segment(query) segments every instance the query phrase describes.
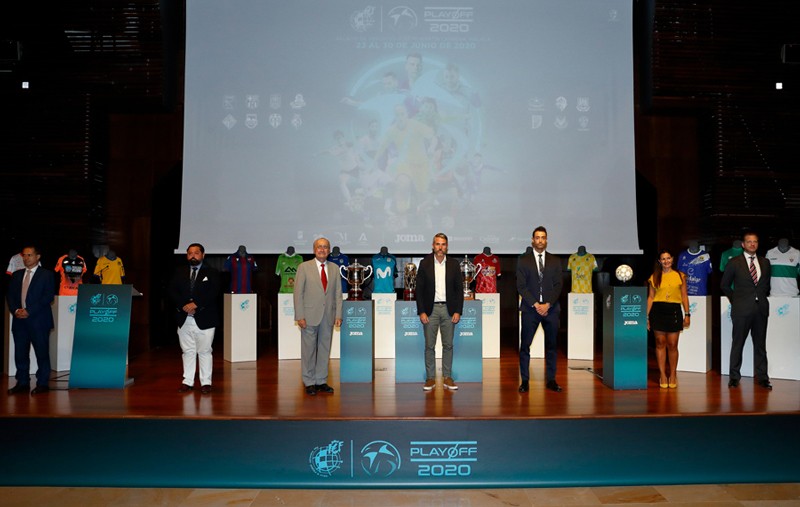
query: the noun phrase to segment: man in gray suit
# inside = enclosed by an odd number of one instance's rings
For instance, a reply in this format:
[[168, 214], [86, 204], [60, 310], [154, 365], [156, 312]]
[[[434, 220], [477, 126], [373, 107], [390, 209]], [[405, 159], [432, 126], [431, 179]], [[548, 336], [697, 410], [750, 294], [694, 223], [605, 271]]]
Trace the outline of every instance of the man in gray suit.
[[342, 294], [338, 266], [334, 263], [326, 261], [330, 251], [330, 242], [325, 238], [318, 238], [313, 245], [315, 258], [300, 265], [297, 270], [294, 289], [294, 305], [295, 319], [301, 330], [301, 358], [302, 376], [306, 394], [313, 396], [318, 393], [333, 394], [334, 390], [328, 383], [328, 365], [334, 325], [340, 327], [342, 320]]

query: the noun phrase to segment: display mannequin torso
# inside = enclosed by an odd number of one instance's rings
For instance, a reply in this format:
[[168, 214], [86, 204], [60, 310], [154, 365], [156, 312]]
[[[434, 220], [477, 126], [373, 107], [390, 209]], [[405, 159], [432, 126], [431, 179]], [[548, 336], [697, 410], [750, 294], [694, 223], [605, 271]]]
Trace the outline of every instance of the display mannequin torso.
[[571, 292], [576, 293], [592, 293], [592, 273], [598, 270], [598, 265], [594, 255], [587, 252], [586, 246], [579, 246], [577, 252], [571, 255], [568, 260], [567, 268], [571, 273]]
[[678, 258], [677, 269], [686, 275], [686, 280], [687, 292], [689, 296], [704, 296], [708, 294], [707, 289], [708, 278], [712, 271], [712, 265], [710, 255], [702, 249], [696, 241], [691, 241], [688, 249], [680, 254]]
[[799, 295], [797, 278], [800, 273], [800, 251], [790, 246], [788, 239], [783, 238], [779, 240], [778, 245], [767, 252], [766, 257], [771, 263], [770, 297], [795, 297]]
[[384, 246], [380, 248], [380, 252], [372, 257], [373, 277], [374, 280], [373, 293], [395, 293], [394, 282], [397, 273], [397, 264], [396, 257], [388, 252], [388, 248]]
[[481, 268], [476, 277], [476, 293], [497, 293], [497, 279], [501, 274], [501, 265], [499, 257], [493, 254], [488, 246], [483, 248], [483, 252], [475, 257], [473, 261], [476, 266], [480, 264]]

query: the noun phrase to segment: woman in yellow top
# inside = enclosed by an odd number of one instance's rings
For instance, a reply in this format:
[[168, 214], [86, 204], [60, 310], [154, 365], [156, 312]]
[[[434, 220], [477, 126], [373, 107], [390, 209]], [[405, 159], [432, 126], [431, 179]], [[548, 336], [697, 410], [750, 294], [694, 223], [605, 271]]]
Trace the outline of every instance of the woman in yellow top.
[[[677, 388], [678, 339], [680, 332], [690, 324], [689, 304], [686, 285], [686, 278], [683, 273], [673, 269], [673, 257], [670, 250], [661, 250], [652, 275], [648, 280], [648, 297], [647, 301], [648, 329], [654, 332], [656, 344], [656, 357], [660, 375], [659, 384], [661, 388]], [[666, 364], [669, 359], [669, 376], [666, 372]]]

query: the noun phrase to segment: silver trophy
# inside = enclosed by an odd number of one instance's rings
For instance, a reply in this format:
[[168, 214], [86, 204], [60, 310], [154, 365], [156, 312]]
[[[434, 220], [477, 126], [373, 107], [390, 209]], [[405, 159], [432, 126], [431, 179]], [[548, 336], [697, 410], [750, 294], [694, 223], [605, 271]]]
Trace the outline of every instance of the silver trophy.
[[470, 285], [472, 282], [482, 269], [482, 265], [478, 264], [477, 266], [470, 261], [467, 255], [465, 255], [464, 260], [461, 261], [459, 265], [462, 279], [464, 300], [475, 300], [474, 292], [470, 289]]
[[340, 266], [340, 275], [347, 281], [350, 286], [348, 293], [348, 300], [360, 301], [363, 300], [363, 290], [360, 286], [371, 276], [373, 269], [371, 265], [365, 266], [361, 265], [357, 259], [354, 263], [348, 266]]
[[416, 265], [410, 262], [404, 266], [404, 284], [403, 301], [414, 301], [416, 298], [416, 278], [417, 274]]

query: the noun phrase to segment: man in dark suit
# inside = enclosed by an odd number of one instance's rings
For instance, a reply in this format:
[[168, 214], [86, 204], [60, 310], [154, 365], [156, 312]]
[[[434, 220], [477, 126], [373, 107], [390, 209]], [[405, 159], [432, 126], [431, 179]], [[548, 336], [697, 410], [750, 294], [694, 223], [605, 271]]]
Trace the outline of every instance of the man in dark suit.
[[730, 259], [725, 268], [721, 283], [721, 289], [728, 298], [731, 304], [732, 334], [732, 345], [730, 353], [729, 380], [728, 387], [735, 388], [739, 386], [741, 375], [742, 352], [748, 334], [752, 335], [754, 359], [754, 370], [756, 382], [766, 389], [771, 390], [772, 386], [769, 379], [766, 346], [766, 336], [769, 311], [768, 295], [770, 291], [771, 266], [768, 259], [757, 255], [758, 237], [755, 233], [749, 232], [744, 234], [742, 244], [744, 250], [743, 254]]
[[169, 294], [175, 305], [175, 315], [178, 328], [178, 337], [183, 353], [183, 381], [178, 391], [184, 393], [193, 390], [198, 362], [199, 364], [199, 378], [202, 394], [209, 394], [212, 390], [212, 370], [213, 366], [212, 345], [215, 333], [215, 327], [219, 324], [218, 303], [220, 284], [217, 270], [204, 264], [204, 247], [198, 243], [192, 243], [187, 249], [188, 267], [178, 268], [169, 286]]
[[306, 394], [313, 397], [318, 393], [333, 394], [334, 390], [328, 383], [328, 367], [334, 327], [340, 327], [342, 322], [342, 295], [338, 265], [327, 260], [330, 250], [330, 243], [325, 237], [316, 239], [313, 245], [315, 258], [298, 265], [293, 294], [295, 319], [301, 330], [301, 357], [302, 377]]
[[441, 330], [442, 346], [442, 365], [443, 387], [450, 390], [459, 389], [452, 377], [452, 370], [454, 327], [459, 322], [463, 309], [464, 296], [459, 264], [455, 259], [447, 260], [448, 239], [445, 234], [439, 233], [434, 236], [432, 247], [432, 253], [426, 256], [420, 263], [417, 276], [417, 309], [420, 320], [423, 325], [425, 337], [425, 357], [426, 381], [422, 388], [426, 391], [431, 391], [435, 386], [436, 369], [435, 360], [435, 350], [437, 335]]
[[21, 253], [25, 269], [13, 272], [7, 296], [8, 307], [12, 315], [12, 330], [15, 349], [16, 385], [7, 391], [10, 395], [28, 391], [30, 387], [30, 348], [33, 347], [38, 365], [36, 376], [36, 386], [30, 393], [34, 395], [49, 392], [49, 379], [51, 370], [49, 352], [49, 334], [54, 325], [51, 307], [55, 293], [54, 277], [52, 272], [39, 265], [40, 253], [35, 246], [24, 247]]
[[524, 254], [519, 258], [516, 274], [517, 289], [522, 298], [520, 305], [521, 317], [521, 340], [519, 354], [521, 382], [519, 392], [524, 393], [529, 391], [530, 348], [535, 332], [541, 323], [545, 336], [546, 388], [557, 393], [563, 390], [556, 381], [557, 337], [560, 321], [560, 307], [559, 300], [562, 288], [562, 270], [559, 258], [547, 252], [547, 231], [542, 225], [533, 230], [532, 242], [533, 254]]

